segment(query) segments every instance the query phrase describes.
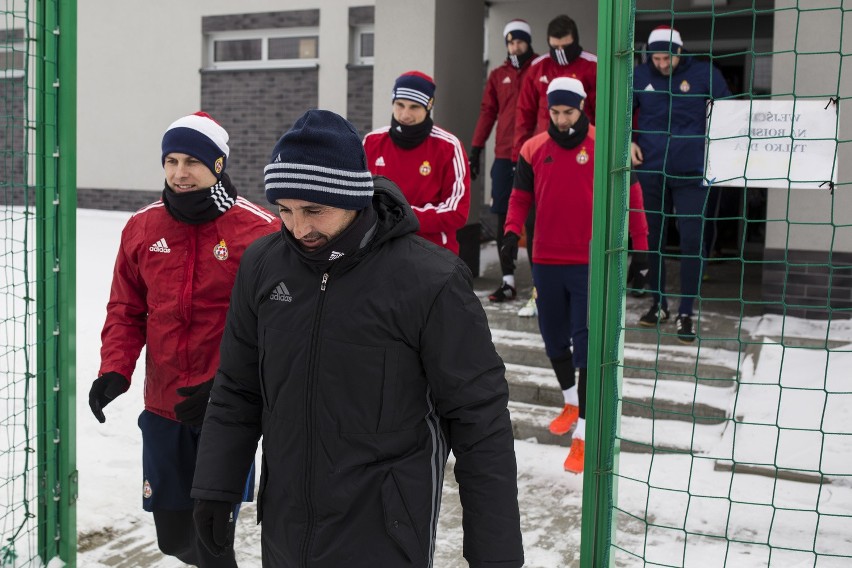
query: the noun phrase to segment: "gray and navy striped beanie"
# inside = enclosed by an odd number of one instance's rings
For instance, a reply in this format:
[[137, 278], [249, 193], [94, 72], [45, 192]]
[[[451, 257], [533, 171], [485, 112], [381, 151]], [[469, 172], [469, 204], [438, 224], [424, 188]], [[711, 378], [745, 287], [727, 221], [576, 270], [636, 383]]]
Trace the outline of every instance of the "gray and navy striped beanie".
[[419, 71], [409, 71], [397, 77], [392, 92], [392, 101], [399, 99], [404, 99], [413, 101], [425, 107], [427, 111], [432, 109], [436, 87], [433, 78]]
[[374, 191], [371, 173], [367, 166], [366, 156], [360, 137], [352, 124], [342, 117], [330, 111], [313, 109], [301, 116], [276, 144], [271, 155], [271, 163], [264, 168], [266, 199], [274, 205], [278, 199], [297, 199], [347, 210], [361, 210], [371, 205]]

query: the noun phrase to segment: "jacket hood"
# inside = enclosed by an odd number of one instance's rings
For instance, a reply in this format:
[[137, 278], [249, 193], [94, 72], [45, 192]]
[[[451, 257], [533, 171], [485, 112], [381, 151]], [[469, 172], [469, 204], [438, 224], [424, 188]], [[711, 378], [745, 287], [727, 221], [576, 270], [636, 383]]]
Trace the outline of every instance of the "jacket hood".
[[377, 233], [373, 241], [375, 246], [391, 239], [400, 237], [409, 233], [416, 233], [420, 228], [419, 222], [399, 188], [389, 179], [383, 176], [373, 176], [374, 187], [373, 206], [377, 214]]

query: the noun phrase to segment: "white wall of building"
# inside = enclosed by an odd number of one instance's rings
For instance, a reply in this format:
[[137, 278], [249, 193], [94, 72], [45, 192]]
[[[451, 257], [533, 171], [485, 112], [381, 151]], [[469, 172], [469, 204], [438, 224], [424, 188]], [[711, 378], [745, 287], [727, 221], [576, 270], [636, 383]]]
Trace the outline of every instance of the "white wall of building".
[[[849, 52], [851, 38], [841, 41], [841, 32], [852, 25], [852, 15], [845, 11], [843, 18], [838, 18], [839, 10], [819, 10], [819, 8], [838, 8], [835, 0], [809, 0], [809, 12], [785, 11], [780, 8], [795, 8], [797, 4], [794, 0], [778, 0], [776, 7], [773, 51], [777, 53], [773, 58], [773, 69], [784, 71], [773, 73], [772, 93], [795, 93], [797, 97], [811, 97], [824, 98], [826, 102], [839, 94], [844, 101], [852, 94], [852, 62], [840, 54]], [[838, 252], [852, 252], [852, 196], [848, 190], [849, 184], [847, 164], [852, 163], [852, 147], [847, 143], [838, 145], [838, 186], [833, 195], [826, 189], [791, 190], [771, 189], [768, 191], [766, 249], [831, 250]], [[852, 122], [844, 119], [842, 101], [837, 139], [843, 141], [852, 139]], [[791, 99], [779, 95], [778, 99]]]
[[207, 0], [201, 2], [154, 0], [136, 3], [117, 3], [110, 0], [88, 0], [78, 3], [78, 186], [84, 188], [159, 190], [163, 182], [159, 148], [163, 132], [174, 119], [200, 109], [203, 42], [201, 27], [202, 16], [320, 8], [320, 31], [319, 106], [346, 114], [346, 68], [349, 50], [348, 7], [373, 5], [370, 0], [247, 0], [237, 3], [227, 0]]

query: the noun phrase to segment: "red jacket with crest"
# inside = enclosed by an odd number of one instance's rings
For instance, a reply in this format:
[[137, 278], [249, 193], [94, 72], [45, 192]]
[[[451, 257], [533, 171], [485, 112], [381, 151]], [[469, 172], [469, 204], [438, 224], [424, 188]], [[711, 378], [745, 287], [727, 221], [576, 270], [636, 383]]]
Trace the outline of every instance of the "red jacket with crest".
[[142, 348], [146, 347], [144, 399], [145, 409], [166, 418], [175, 419], [174, 405], [185, 398], [176, 394], [176, 388], [195, 385], [213, 378], [219, 365], [219, 347], [233, 285], [241, 257], [247, 246], [256, 239], [279, 229], [280, 221], [268, 211], [238, 196], [235, 204], [217, 219], [201, 224], [190, 224], [178, 221], [168, 213], [162, 200], [138, 210], [129, 220], [122, 231], [102, 338], [100, 375], [116, 371], [130, 380]]

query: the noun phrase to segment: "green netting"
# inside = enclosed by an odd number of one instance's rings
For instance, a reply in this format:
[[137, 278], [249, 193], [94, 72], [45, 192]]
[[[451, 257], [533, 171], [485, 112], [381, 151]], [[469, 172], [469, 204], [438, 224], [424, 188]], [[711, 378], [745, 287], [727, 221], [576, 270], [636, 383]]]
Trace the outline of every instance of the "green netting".
[[[850, 39], [844, 37], [852, 6], [839, 0], [714, 1], [635, 0], [602, 5], [599, 26], [599, 109], [602, 98], [621, 113], [611, 124], [599, 120], [597, 157], [607, 156], [596, 180], [609, 187], [596, 219], [590, 325], [590, 357], [597, 356], [602, 384], [590, 387], [582, 565], [587, 566], [852, 566], [852, 404], [852, 323], [852, 214], [845, 171], [851, 131], [842, 114], [850, 94]], [[707, 194], [700, 253], [684, 254], [678, 232], [686, 219], [675, 210], [656, 209], [672, 237], [656, 245], [667, 268], [666, 284], [672, 319], [658, 325], [638, 325], [652, 303], [649, 291], [625, 285], [630, 251], [625, 230], [630, 141], [642, 132], [619, 124], [627, 113], [618, 104], [648, 86], [634, 83], [633, 63], [641, 63], [643, 46], [651, 30], [662, 23], [680, 30], [686, 51], [720, 69], [734, 95], [705, 109], [709, 131], [704, 135]], [[702, 267], [692, 318], [697, 336], [693, 344], [680, 343], [674, 320], [682, 299], [680, 267], [691, 260]], [[667, 185], [682, 182], [684, 177], [659, 170]], [[673, 96], [697, 96], [675, 84]], [[669, 140], [687, 137], [671, 126]]]
[[41, 566], [56, 558], [75, 566], [76, 530], [75, 516], [76, 482], [74, 451], [74, 358], [71, 350], [74, 334], [74, 218], [76, 206], [74, 180], [75, 110], [75, 3], [64, 1], [62, 15], [59, 2], [6, 1], [0, 8], [0, 220], [0, 405], [0, 566]]

